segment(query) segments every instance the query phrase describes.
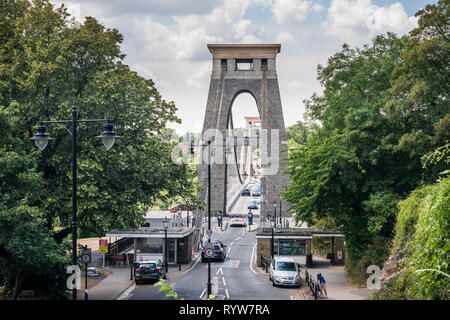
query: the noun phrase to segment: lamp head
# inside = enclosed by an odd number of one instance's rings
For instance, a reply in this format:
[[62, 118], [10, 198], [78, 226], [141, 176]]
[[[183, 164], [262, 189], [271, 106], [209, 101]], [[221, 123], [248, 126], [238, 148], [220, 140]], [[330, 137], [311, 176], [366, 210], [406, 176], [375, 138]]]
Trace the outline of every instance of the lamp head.
[[112, 121], [111, 121], [109, 116], [108, 115], [106, 125], [105, 123], [103, 127], [104, 131], [98, 136], [97, 137], [102, 139], [102, 141], [104, 145], [107, 149], [110, 149], [113, 145], [115, 141], [115, 139], [120, 138], [113, 130], [113, 126]]
[[39, 125], [37, 128], [37, 133], [30, 138], [30, 139], [35, 141], [35, 145], [37, 146], [39, 150], [43, 150], [45, 149], [47, 145], [49, 140], [54, 140], [47, 134], [46, 133], [46, 127], [42, 125]]

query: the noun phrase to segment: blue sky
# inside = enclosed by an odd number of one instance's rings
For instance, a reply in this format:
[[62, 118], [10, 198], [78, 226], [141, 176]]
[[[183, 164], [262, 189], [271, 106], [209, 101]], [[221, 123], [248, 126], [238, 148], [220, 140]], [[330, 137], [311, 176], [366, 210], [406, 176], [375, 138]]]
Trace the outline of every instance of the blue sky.
[[[180, 133], [188, 131], [201, 131], [206, 105], [211, 67], [211, 56], [206, 46], [209, 43], [281, 43], [281, 52], [276, 60], [285, 124], [290, 125], [303, 118], [304, 109], [303, 100], [308, 98], [315, 92], [320, 93], [322, 89], [316, 78], [317, 65], [326, 63], [328, 57], [338, 51], [345, 42], [353, 46], [360, 46], [371, 41], [376, 35], [390, 31], [402, 35], [407, 33], [418, 24], [414, 15], [421, 7], [438, 2], [434, 0], [234, 0], [67, 0], [50, 0], [56, 5], [63, 3], [77, 20], [81, 21], [88, 15], [93, 16], [107, 27], [116, 28], [124, 35], [123, 51], [127, 56], [125, 62], [144, 77], [153, 79], [164, 98], [175, 102], [178, 108], [178, 115], [182, 120], [181, 125], [170, 125]], [[237, 124], [242, 123], [244, 116], [256, 115], [256, 105], [249, 96], [238, 96], [233, 106], [233, 115]]]

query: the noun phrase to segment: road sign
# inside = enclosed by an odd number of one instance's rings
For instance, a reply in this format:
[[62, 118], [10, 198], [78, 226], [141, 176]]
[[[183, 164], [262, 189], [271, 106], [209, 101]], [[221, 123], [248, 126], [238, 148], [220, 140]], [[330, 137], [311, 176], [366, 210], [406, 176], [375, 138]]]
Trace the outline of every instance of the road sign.
[[84, 253], [81, 258], [82, 262], [86, 264], [88, 264], [89, 263], [91, 258], [89, 254], [88, 253]]
[[209, 236], [209, 238], [212, 234], [212, 230], [210, 229], [209, 228], [206, 232], [207, 236]]
[[99, 252], [102, 253], [108, 253], [108, 243], [107, 239], [99, 239]]
[[342, 260], [342, 251], [337, 251], [337, 258], [340, 260]]
[[85, 247], [83, 247], [81, 253], [81, 259], [83, 263], [88, 264], [91, 260], [91, 249], [87, 248], [87, 246]]
[[214, 252], [213, 248], [207, 248], [205, 251], [205, 256], [208, 258], [212, 258], [214, 256]]

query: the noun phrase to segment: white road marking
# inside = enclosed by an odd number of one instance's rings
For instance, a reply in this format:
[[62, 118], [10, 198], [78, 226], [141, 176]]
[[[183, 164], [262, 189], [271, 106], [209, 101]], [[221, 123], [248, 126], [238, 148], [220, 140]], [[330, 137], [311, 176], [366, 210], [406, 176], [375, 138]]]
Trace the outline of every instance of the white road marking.
[[228, 289], [225, 289], [227, 298], [230, 299]]
[[199, 298], [202, 299], [202, 297], [206, 291], [206, 287], [202, 292]]
[[250, 269], [253, 273], [258, 274], [253, 268], [253, 263], [254, 255], [257, 244], [255, 244], [253, 248], [252, 253], [250, 264]]
[[217, 272], [216, 275], [220, 273], [222, 276], [223, 274], [223, 272], [222, 267], [220, 267]]
[[127, 300], [132, 296], [131, 292], [135, 290], [136, 285], [134, 282], [130, 287], [121, 294], [116, 300]]
[[224, 286], [226, 286], [225, 278], [223, 276], [222, 278]]

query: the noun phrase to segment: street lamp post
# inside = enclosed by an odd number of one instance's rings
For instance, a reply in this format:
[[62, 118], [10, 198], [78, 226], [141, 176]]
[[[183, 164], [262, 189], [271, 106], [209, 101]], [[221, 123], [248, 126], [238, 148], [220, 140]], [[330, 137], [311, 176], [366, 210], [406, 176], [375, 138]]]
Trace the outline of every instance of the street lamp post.
[[[74, 102], [72, 109], [72, 120], [52, 121], [40, 121], [37, 129], [37, 133], [30, 139], [35, 141], [35, 145], [41, 150], [45, 149], [49, 141], [54, 139], [46, 134], [46, 129], [45, 124], [72, 124], [72, 130], [71, 134], [72, 138], [72, 225], [72, 263], [74, 266], [78, 265], [77, 260], [77, 194], [76, 190], [77, 186], [77, 155], [76, 151], [77, 147], [77, 123], [81, 122], [84, 123], [92, 123], [107, 122], [103, 125], [104, 130], [97, 138], [101, 138], [104, 145], [107, 149], [111, 148], [116, 138], [119, 138], [113, 130], [112, 120], [108, 116], [107, 119], [77, 120], [77, 108]], [[73, 300], [77, 300], [77, 290], [74, 286], [72, 293]]]
[[282, 206], [281, 199], [281, 195], [279, 195], [280, 205], [279, 207], [280, 211], [279, 209], [280, 214], [279, 219], [280, 227], [282, 227]]
[[273, 217], [275, 224], [275, 228], [276, 226], [276, 220], [277, 222], [276, 217], [276, 201], [275, 199], [273, 203], [274, 209], [274, 217]]
[[165, 218], [163, 221], [163, 224], [165, 232], [165, 243], [164, 258], [165, 270], [167, 274], [168, 272], [168, 242], [167, 233], [169, 221]]
[[276, 225], [276, 218], [274, 217], [271, 221], [272, 228], [271, 229], [271, 255], [272, 261], [274, 258], [274, 229]]
[[[211, 230], [211, 140], [208, 140], [208, 191], [207, 195], [208, 199], [208, 230]], [[208, 261], [208, 277], [207, 288], [208, 298], [211, 294], [211, 263], [209, 258]], [[212, 242], [211, 241], [211, 237], [209, 235], [208, 237], [208, 243]]]

